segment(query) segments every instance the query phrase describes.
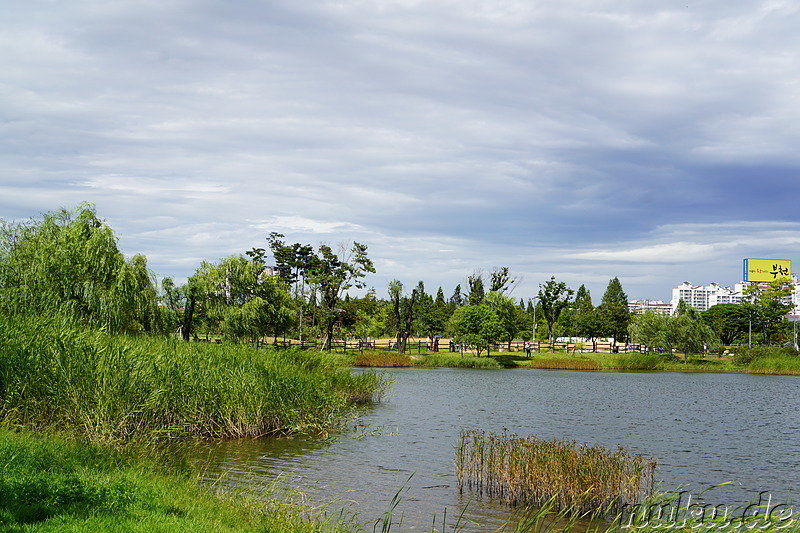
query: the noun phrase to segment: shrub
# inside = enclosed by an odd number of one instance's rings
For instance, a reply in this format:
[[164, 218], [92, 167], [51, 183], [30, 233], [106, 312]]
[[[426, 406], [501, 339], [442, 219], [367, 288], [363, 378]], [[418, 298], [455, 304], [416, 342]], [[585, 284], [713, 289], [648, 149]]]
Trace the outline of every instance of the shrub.
[[786, 357], [797, 356], [798, 352], [792, 347], [778, 347], [758, 346], [746, 347], [742, 346], [735, 349], [734, 362], [739, 365], [746, 366], [758, 359], [766, 357]]

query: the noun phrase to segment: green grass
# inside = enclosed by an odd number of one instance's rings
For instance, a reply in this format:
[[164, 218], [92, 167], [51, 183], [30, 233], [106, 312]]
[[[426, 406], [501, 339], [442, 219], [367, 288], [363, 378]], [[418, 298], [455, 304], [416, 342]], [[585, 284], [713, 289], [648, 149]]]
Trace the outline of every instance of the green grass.
[[747, 365], [746, 370], [748, 373], [759, 374], [787, 375], [800, 375], [800, 357], [794, 356], [765, 356], [753, 360]]
[[5, 421], [41, 429], [60, 428], [96, 441], [124, 442], [139, 438], [170, 436], [246, 437], [293, 432], [325, 432], [356, 412], [358, 404], [375, 400], [387, 385], [385, 379], [376, 373], [352, 374], [339, 357], [290, 349], [256, 349], [249, 346], [190, 343], [162, 338], [109, 335], [101, 331], [81, 329], [60, 319], [0, 318], [0, 403]]
[[70, 441], [63, 438], [0, 430], [0, 530], [11, 532], [195, 532], [255, 531], [273, 533], [348, 532], [357, 531], [353, 516], [325, 515], [324, 509], [313, 511], [293, 503], [279, 487], [261, 487], [261, 492], [221, 491], [212, 486], [200, 486], [193, 471], [178, 467], [166, 467], [163, 462], [139, 455], [130, 449], [123, 451], [93, 444]]
[[616, 356], [615, 366], [620, 369], [629, 370], [664, 370], [670, 357], [657, 354], [630, 353]]

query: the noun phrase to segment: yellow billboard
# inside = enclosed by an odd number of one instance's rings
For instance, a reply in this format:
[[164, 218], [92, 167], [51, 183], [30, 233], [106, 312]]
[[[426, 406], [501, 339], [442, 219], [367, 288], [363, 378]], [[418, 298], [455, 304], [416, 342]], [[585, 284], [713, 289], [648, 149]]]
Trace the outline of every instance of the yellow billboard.
[[751, 259], [744, 259], [744, 273], [743, 280], [747, 282], [791, 281], [791, 260], [761, 259], [749, 258]]

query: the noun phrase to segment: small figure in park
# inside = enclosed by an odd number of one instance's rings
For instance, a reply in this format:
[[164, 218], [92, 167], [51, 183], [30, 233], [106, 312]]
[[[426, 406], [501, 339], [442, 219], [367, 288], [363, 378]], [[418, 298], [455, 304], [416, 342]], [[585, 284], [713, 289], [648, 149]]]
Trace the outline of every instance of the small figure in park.
[[530, 341], [526, 341], [524, 345], [524, 349], [526, 354], [526, 357], [530, 358], [531, 356], [531, 350], [532, 348], [531, 343]]

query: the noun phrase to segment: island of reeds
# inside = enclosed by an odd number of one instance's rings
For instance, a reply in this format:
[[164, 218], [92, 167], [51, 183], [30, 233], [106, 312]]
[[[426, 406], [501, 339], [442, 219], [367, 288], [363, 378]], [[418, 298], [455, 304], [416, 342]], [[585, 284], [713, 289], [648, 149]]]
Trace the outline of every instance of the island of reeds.
[[572, 513], [581, 514], [610, 511], [639, 503], [653, 494], [656, 459], [631, 454], [622, 449], [611, 450], [599, 445], [590, 446], [572, 441], [545, 440], [530, 436], [488, 433], [480, 430], [463, 430], [456, 447], [456, 473], [460, 491], [465, 487], [502, 500], [513, 506], [548, 506], [556, 511], [568, 510]]

